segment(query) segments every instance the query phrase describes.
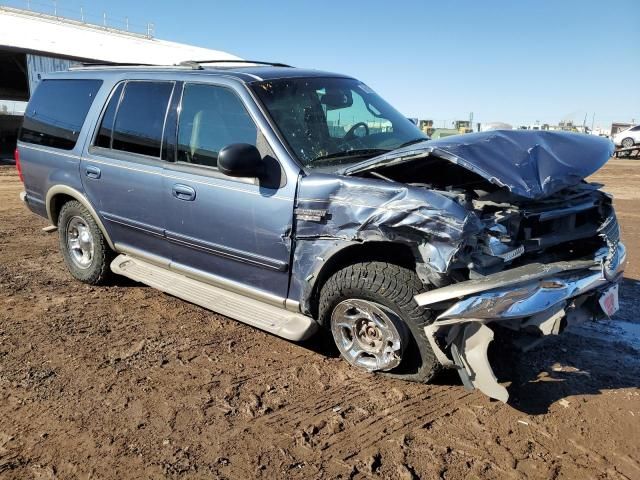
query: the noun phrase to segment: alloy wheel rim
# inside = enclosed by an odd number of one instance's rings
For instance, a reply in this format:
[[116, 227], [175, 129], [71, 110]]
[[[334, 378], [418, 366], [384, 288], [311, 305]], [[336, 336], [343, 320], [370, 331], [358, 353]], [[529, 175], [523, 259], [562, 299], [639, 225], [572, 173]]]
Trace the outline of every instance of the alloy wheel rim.
[[68, 221], [66, 231], [67, 245], [71, 260], [78, 267], [82, 269], [89, 268], [92, 262], [94, 254], [94, 239], [89, 227], [83, 218], [75, 216]]
[[403, 339], [391, 318], [396, 317], [394, 313], [382, 305], [359, 299], [350, 299], [340, 302], [335, 308], [331, 317], [331, 329], [336, 344], [345, 359], [354, 366], [369, 371], [383, 371], [390, 370], [398, 366], [402, 359]]

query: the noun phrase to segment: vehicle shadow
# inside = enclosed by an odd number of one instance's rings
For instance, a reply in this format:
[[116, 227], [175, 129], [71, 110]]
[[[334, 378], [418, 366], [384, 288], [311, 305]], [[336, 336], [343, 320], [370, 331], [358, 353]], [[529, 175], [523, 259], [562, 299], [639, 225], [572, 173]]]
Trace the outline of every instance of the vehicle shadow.
[[[497, 342], [492, 343], [490, 350], [491, 362], [499, 381], [507, 386], [510, 397], [508, 404], [515, 409], [531, 415], [547, 414], [553, 404], [564, 398], [579, 395], [599, 395], [605, 390], [640, 387], [640, 281], [625, 278], [620, 291], [620, 312], [610, 321], [591, 322], [573, 327], [557, 337], [550, 337], [535, 348], [525, 353], [518, 352]], [[334, 358], [340, 356], [329, 332], [324, 330], [317, 333], [313, 338], [302, 343], [303, 347], [321, 355]], [[451, 368], [441, 372], [432, 382], [438, 385], [458, 385], [464, 388], [456, 371]], [[638, 327], [628, 335], [623, 326]]]
[[123, 288], [125, 289], [134, 287], [138, 287], [147, 289], [151, 289], [153, 288], [144, 284], [120, 275], [112, 275], [106, 282], [105, 286], [112, 287]]
[[494, 365], [499, 381], [511, 381], [508, 390], [510, 395], [509, 406], [528, 414], [535, 415], [548, 413], [551, 405], [561, 399], [576, 395], [599, 395], [605, 390], [640, 387], [640, 281], [625, 278], [620, 291], [620, 312], [610, 321], [591, 322], [571, 327], [560, 336], [551, 338], [529, 352], [517, 355], [512, 352], [506, 355], [500, 365]]
[[310, 338], [299, 343], [299, 345], [308, 350], [320, 355], [331, 358], [336, 358], [340, 356], [339, 352], [328, 329], [322, 328], [318, 328], [317, 332]]

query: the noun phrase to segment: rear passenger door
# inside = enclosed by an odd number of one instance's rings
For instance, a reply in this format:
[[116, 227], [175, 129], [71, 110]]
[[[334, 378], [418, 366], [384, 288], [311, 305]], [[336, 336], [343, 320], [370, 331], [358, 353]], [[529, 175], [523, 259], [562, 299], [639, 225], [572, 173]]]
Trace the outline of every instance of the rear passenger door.
[[[291, 228], [295, 190], [295, 180], [287, 182], [275, 155], [258, 125], [238, 92], [229, 86], [185, 82], [179, 108], [176, 162], [166, 164], [164, 193], [167, 199], [167, 217], [166, 236], [171, 244], [173, 265], [188, 275], [235, 289], [275, 303], [283, 302], [287, 294], [290, 256]], [[253, 178], [232, 178], [221, 173], [217, 167], [218, 152], [224, 147], [236, 143], [248, 143], [256, 146], [270, 172], [276, 173], [277, 181], [267, 182]]]
[[169, 255], [164, 237], [166, 212], [160, 206], [162, 199], [163, 174], [162, 143], [167, 112], [176, 82], [128, 80], [116, 85], [104, 110], [93, 139], [81, 161], [81, 175], [87, 196], [102, 218], [118, 250], [127, 251], [132, 249], [165, 257]]

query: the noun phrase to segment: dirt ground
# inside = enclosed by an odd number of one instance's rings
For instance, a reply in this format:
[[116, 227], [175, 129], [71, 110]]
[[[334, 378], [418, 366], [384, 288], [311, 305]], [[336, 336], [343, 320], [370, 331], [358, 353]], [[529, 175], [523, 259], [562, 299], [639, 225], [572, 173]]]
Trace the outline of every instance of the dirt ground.
[[336, 357], [327, 340], [298, 346], [125, 279], [110, 287], [93, 288], [76, 282], [67, 273], [58, 250], [56, 235], [41, 232], [48, 222], [27, 212], [17, 197], [22, 187], [12, 166], [0, 166], [0, 479], [149, 478], [389, 478], [404, 479], [583, 478], [640, 479], [640, 238], [640, 161], [614, 160], [595, 176], [614, 195], [631, 258], [621, 296], [621, 312], [614, 321], [582, 326], [553, 339], [511, 364], [510, 404], [492, 401], [478, 392], [465, 392], [456, 375], [444, 375], [436, 385], [417, 385], [358, 372]]

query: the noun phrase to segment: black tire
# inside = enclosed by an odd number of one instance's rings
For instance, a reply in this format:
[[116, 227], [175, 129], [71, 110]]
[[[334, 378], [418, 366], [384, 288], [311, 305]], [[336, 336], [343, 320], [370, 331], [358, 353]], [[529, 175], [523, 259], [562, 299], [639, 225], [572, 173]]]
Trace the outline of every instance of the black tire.
[[376, 261], [350, 265], [334, 273], [322, 287], [319, 300], [319, 322], [326, 328], [330, 328], [332, 312], [341, 301], [349, 299], [359, 299], [377, 303], [393, 311], [399, 318], [408, 332], [406, 336], [407, 344], [404, 349], [401, 362], [396, 368], [387, 372], [377, 372], [406, 380], [425, 383], [433, 379], [441, 368], [425, 334], [424, 327], [433, 321], [429, 311], [423, 307], [418, 306], [414, 299], [415, 295], [426, 289], [414, 271], [397, 265]]
[[624, 139], [623, 139], [621, 143], [622, 147], [627, 148], [633, 147], [635, 142], [634, 141], [632, 138], [628, 137]]
[[[96, 222], [88, 210], [79, 202], [74, 200], [66, 202], [61, 209], [58, 219], [59, 245], [66, 265], [73, 277], [87, 284], [98, 285], [106, 283], [111, 276], [110, 263], [115, 255], [111, 249]], [[89, 263], [86, 267], [82, 268], [73, 260], [68, 241], [69, 233], [67, 227], [74, 218], [83, 220], [92, 237], [93, 253]]]

